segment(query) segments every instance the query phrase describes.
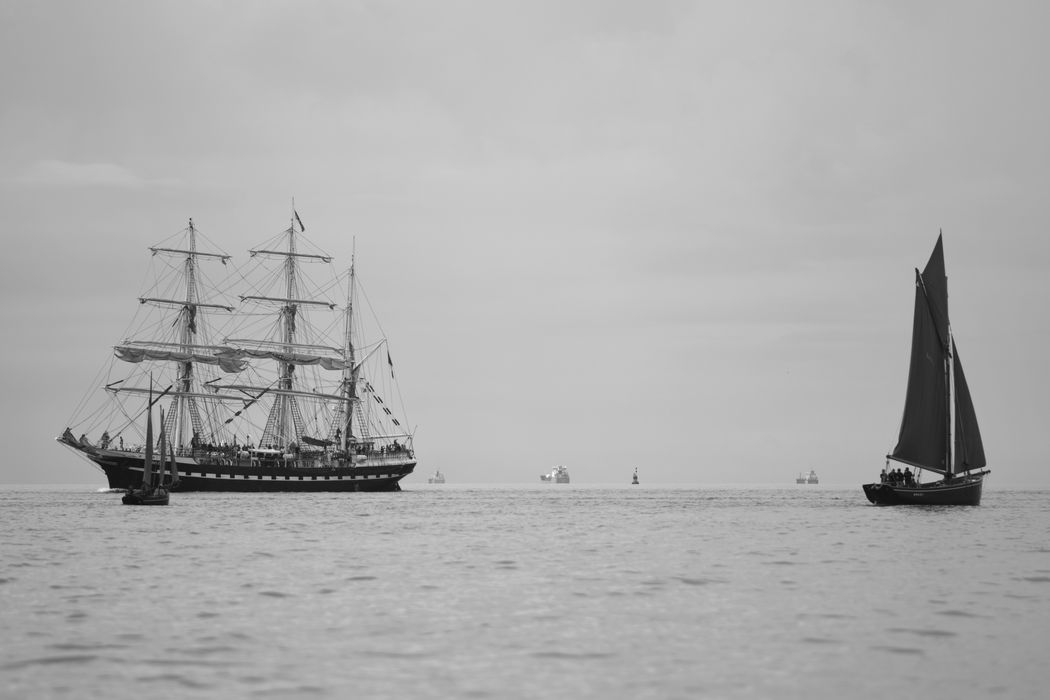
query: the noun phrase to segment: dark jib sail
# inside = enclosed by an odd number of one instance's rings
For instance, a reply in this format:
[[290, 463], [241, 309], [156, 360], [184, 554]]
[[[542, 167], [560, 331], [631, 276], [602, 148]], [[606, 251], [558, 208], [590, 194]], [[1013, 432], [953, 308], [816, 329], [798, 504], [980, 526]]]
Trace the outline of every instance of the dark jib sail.
[[986, 462], [982, 440], [974, 408], [959, 356], [957, 347], [953, 338], [954, 358], [955, 405], [955, 473], [986, 467]]
[[[942, 344], [937, 321], [929, 300], [930, 285], [924, 285], [924, 277], [916, 269], [916, 291], [910, 368], [904, 410], [898, 442], [890, 456], [898, 461], [947, 474], [946, 453], [947, 437], [947, 377], [945, 373], [946, 344]], [[939, 240], [935, 255], [941, 249]], [[939, 269], [943, 270], [943, 258]], [[946, 308], [946, 296], [942, 308]]]

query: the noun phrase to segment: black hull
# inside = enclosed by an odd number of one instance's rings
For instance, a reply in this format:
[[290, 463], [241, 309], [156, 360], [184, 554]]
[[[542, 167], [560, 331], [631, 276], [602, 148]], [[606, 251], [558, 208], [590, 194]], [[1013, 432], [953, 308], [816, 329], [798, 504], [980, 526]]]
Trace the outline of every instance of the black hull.
[[159, 506], [164, 506], [169, 505], [169, 494], [167, 490], [159, 490], [149, 493], [145, 492], [141, 489], [133, 489], [123, 496], [122, 503], [126, 505]]
[[984, 473], [972, 476], [957, 478], [947, 481], [940, 481], [927, 484], [908, 486], [882, 483], [863, 484], [864, 492], [870, 502], [876, 505], [899, 505], [978, 506], [981, 499]]
[[[325, 492], [400, 491], [399, 480], [413, 472], [416, 462], [409, 459], [389, 459], [382, 463], [351, 466], [299, 466], [278, 462], [253, 464], [248, 460], [207, 460], [199, 460], [180, 457], [178, 462], [179, 482], [169, 490], [175, 492], [207, 491], [212, 492]], [[83, 453], [104, 471], [111, 489], [136, 489], [142, 484], [144, 459], [139, 454], [96, 450]]]

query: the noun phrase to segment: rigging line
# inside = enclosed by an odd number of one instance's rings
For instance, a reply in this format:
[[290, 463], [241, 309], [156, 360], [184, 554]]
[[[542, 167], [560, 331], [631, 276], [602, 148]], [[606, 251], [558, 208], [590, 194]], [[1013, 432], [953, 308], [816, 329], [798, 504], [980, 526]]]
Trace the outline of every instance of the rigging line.
[[124, 425], [115, 433], [114, 438], [122, 435], [125, 430], [135, 423], [129, 414], [124, 404], [114, 397], [113, 400], [118, 406], [125, 419]]
[[398, 396], [398, 407], [402, 418], [405, 420], [406, 424], [409, 423], [408, 414], [401, 392], [399, 383], [394, 379], [393, 384], [394, 388]]
[[[233, 256], [213, 241], [207, 235], [202, 232], [201, 228], [194, 224], [194, 231], [199, 241], [202, 240], [211, 247], [218, 251], [220, 255], [225, 255], [228, 259], [232, 259]], [[188, 227], [182, 231], [188, 232]]]
[[365, 303], [378, 330], [381, 338], [386, 342], [387, 335], [379, 320], [374, 307], [363, 285], [358, 281], [357, 287], [361, 295], [364, 297]]
[[[148, 309], [146, 310], [140, 305], [132, 315], [125, 329], [124, 334], [125, 337], [130, 337], [132, 329], [136, 327], [136, 323], [144, 323], [146, 319], [139, 319], [140, 314], [148, 316]], [[149, 265], [144, 266], [142, 279], [136, 289], [144, 289], [148, 291], [156, 286], [147, 287], [146, 284], [150, 277], [156, 277], [156, 272], [152, 258]]]
[[71, 421], [66, 426], [71, 430], [75, 429], [80, 432], [87, 433], [96, 429], [103, 424], [102, 421], [105, 417], [104, 412], [106, 406], [104, 403], [98, 406], [77, 421]]
[[[333, 290], [338, 293], [343, 293], [341, 275], [330, 275], [330, 279], [319, 287], [315, 282], [313, 288], [320, 294], [328, 295]], [[308, 281], [312, 282], [314, 281], [304, 274], [303, 277]], [[328, 263], [328, 268], [334, 268], [334, 263]], [[345, 295], [336, 298], [345, 299]]]
[[[219, 291], [218, 284], [212, 281], [211, 277], [199, 268], [194, 270], [198, 280], [198, 286], [206, 290], [213, 290], [215, 294], [205, 295], [205, 299], [212, 300], [217, 297], [221, 297], [222, 301], [229, 301], [226, 294]], [[227, 303], [226, 306], [234, 306], [230, 303]]]
[[106, 374], [107, 369], [111, 370], [113, 362], [112, 359], [108, 367], [105, 363], [100, 367], [92, 381], [74, 408], [71, 414], [67, 418], [67, 424], [71, 424], [79, 414], [86, 406], [97, 390], [98, 383], [103, 375]]

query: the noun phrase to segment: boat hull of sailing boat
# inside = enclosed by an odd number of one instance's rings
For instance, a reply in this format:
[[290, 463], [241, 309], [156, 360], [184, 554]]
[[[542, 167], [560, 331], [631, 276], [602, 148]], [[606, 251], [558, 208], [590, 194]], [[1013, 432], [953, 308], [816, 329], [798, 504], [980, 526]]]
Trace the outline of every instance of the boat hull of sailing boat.
[[[248, 460], [207, 461], [181, 457], [177, 459], [178, 473], [178, 484], [169, 490], [176, 492], [204, 491], [219, 492], [341, 492], [366, 491], [400, 491], [399, 480], [414, 471], [415, 460], [390, 460], [381, 464], [346, 466], [301, 466], [277, 463], [254, 465]], [[114, 451], [95, 450], [95, 454], [86, 454], [106, 475], [110, 489], [134, 489], [141, 485], [143, 478], [143, 456]]]
[[863, 484], [863, 489], [869, 501], [876, 505], [969, 505], [976, 506], [980, 504], [984, 472], [983, 474], [939, 481], [926, 484], [903, 485], [882, 483]]
[[169, 505], [169, 493], [167, 489], [148, 489], [139, 488], [130, 490], [122, 497], [122, 503], [126, 505], [135, 505], [152, 506]]

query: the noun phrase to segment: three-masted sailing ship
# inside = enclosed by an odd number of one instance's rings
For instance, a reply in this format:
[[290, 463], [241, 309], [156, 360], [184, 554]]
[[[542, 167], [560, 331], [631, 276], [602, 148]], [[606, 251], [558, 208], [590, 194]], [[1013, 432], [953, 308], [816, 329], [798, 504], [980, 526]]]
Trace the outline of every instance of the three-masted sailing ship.
[[[150, 248], [156, 282], [140, 299], [137, 329], [115, 346], [102, 392], [91, 392], [58, 440], [100, 467], [112, 489], [139, 489], [152, 463], [152, 436], [138, 432], [146, 421], [150, 392], [145, 379], [154, 375], [166, 390], [168, 404], [161, 431], [168, 439], [178, 476], [172, 491], [395, 491], [416, 465], [412, 431], [408, 430], [388, 343], [374, 319], [355, 312], [358, 305], [368, 306], [352, 261], [346, 273], [337, 273], [332, 257], [307, 240], [297, 212], [287, 229], [249, 252], [249, 265], [235, 268], [225, 251], [203, 249], [204, 236], [193, 223], [170, 240]], [[324, 269], [320, 282], [306, 272], [307, 267]], [[220, 282], [209, 283], [217, 270]]]
[[910, 368], [903, 416], [897, 445], [886, 458], [941, 476], [938, 480], [923, 484], [920, 479], [902, 479], [883, 478], [882, 482], [862, 485], [866, 496], [873, 503], [881, 505], [923, 504], [936, 505], [980, 505], [984, 474], [988, 473], [983, 445], [973, 404], [949, 321], [947, 284], [942, 239], [940, 235], [925, 269], [921, 273], [916, 269], [916, 286]]

